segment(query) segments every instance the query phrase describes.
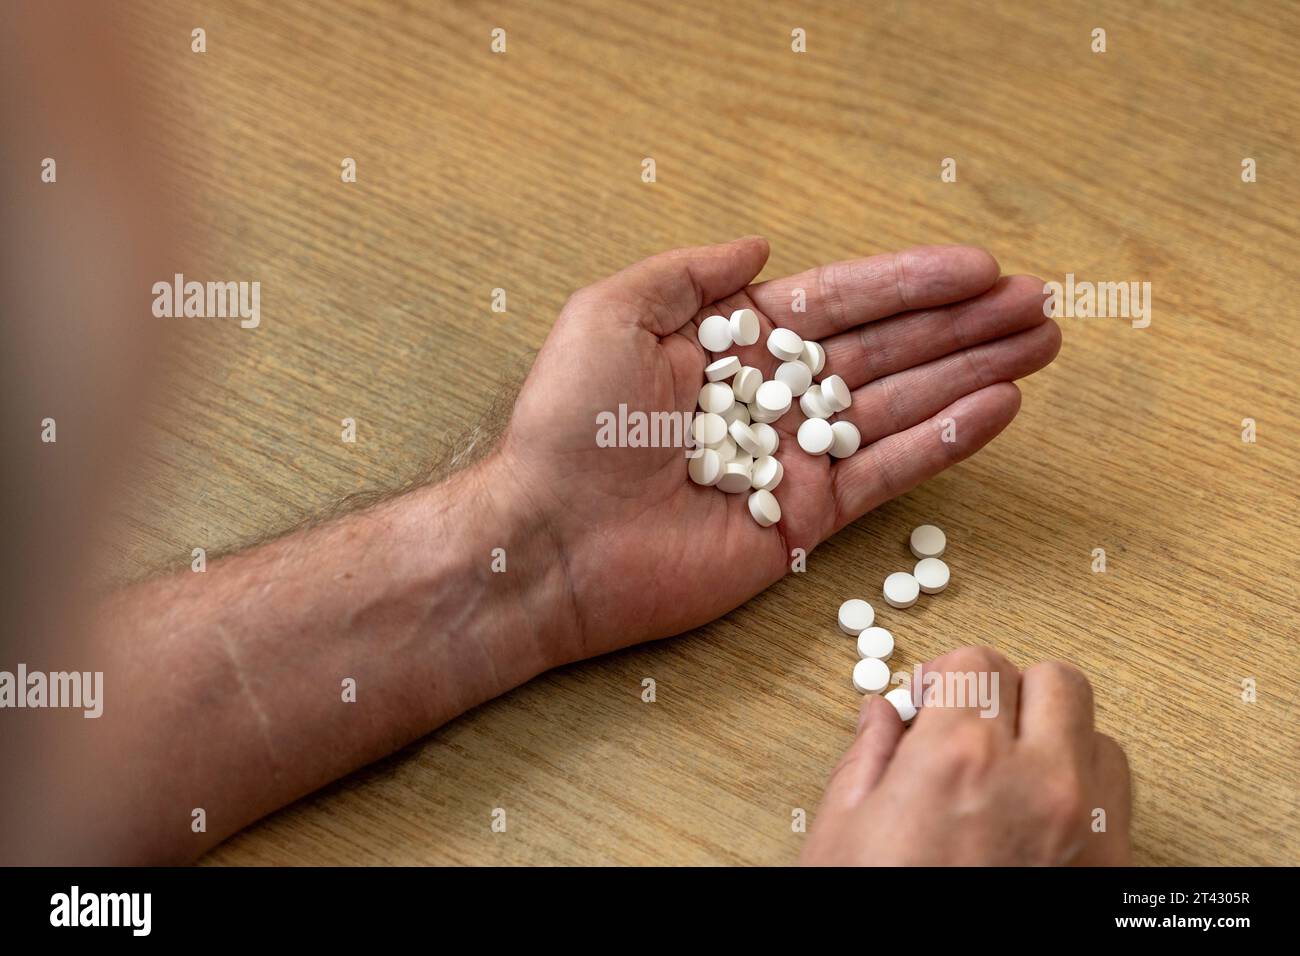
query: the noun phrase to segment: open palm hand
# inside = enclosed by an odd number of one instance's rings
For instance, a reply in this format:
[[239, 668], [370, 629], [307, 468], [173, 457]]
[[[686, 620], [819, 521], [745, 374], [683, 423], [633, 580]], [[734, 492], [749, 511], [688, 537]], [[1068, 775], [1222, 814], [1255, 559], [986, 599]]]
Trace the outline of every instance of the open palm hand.
[[[973, 247], [939, 246], [829, 264], [792, 277], [750, 284], [768, 259], [767, 241], [754, 237], [720, 245], [676, 250], [654, 256], [578, 292], [567, 302], [521, 392], [500, 452], [522, 493], [548, 524], [565, 567], [580, 633], [574, 656], [583, 656], [697, 627], [735, 607], [785, 574], [794, 548], [809, 551], [841, 527], [980, 449], [1006, 427], [1019, 410], [1020, 394], [1012, 382], [1049, 364], [1060, 346], [1060, 329], [1043, 315], [1043, 282], [1031, 277], [1002, 277], [991, 255]], [[843, 460], [803, 453], [794, 436], [804, 416], [796, 404], [775, 423], [784, 478], [775, 492], [783, 513], [778, 525], [763, 529], [749, 515], [745, 494], [731, 495], [689, 481], [686, 453], [681, 447], [599, 447], [597, 415], [627, 410], [694, 412], [707, 363], [731, 353], [771, 378], [779, 362], [766, 350], [767, 335], [778, 325], [822, 343], [828, 359], [819, 378], [838, 373], [852, 390], [853, 406], [836, 417], [854, 422], [862, 436], [861, 450]], [[741, 308], [757, 311], [762, 328], [758, 343], [712, 355], [699, 344], [695, 328], [707, 317]]]

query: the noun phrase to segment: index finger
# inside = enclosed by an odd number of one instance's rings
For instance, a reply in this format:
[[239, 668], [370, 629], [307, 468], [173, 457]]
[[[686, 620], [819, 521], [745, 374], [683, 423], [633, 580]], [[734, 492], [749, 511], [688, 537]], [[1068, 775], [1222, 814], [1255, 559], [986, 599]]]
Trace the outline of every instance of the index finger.
[[[746, 290], [754, 305], [777, 326], [790, 328], [804, 339], [817, 339], [906, 310], [934, 307], [970, 298], [991, 289], [1001, 270], [993, 255], [978, 247], [957, 245], [918, 246], [899, 252], [826, 264], [796, 275], [754, 284]], [[794, 311], [801, 301], [806, 311]]]

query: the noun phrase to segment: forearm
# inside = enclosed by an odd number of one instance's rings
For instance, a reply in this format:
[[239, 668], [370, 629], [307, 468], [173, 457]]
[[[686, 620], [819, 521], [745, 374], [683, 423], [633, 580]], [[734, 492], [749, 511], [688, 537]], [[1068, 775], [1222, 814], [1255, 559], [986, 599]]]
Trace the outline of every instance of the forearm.
[[[126, 591], [108, 602], [95, 643], [105, 658], [105, 706], [98, 747], [118, 756], [104, 767], [103, 809], [127, 825], [107, 828], [101, 856], [135, 862], [192, 857], [254, 819], [423, 735], [456, 715], [529, 679], [559, 661], [568, 630], [565, 581], [544, 525], [515, 497], [499, 491], [491, 461], [440, 485], [421, 489], [372, 509], [211, 564], [203, 574], [189, 571]], [[205, 810], [207, 833], [191, 832], [192, 809]]]

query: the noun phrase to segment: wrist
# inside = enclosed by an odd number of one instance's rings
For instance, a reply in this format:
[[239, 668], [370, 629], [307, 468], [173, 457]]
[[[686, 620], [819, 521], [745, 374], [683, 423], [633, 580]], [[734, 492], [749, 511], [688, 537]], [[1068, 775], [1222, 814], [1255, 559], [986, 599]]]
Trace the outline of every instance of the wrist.
[[578, 617], [563, 550], [547, 507], [528, 493], [519, 471], [501, 450], [439, 484], [413, 492], [410, 515], [413, 531], [420, 541], [417, 558], [434, 618], [429, 622], [432, 628], [446, 628], [473, 665], [481, 665], [492, 681], [479, 696], [483, 699], [498, 695], [548, 669], [574, 659], [574, 646], [581, 643]]

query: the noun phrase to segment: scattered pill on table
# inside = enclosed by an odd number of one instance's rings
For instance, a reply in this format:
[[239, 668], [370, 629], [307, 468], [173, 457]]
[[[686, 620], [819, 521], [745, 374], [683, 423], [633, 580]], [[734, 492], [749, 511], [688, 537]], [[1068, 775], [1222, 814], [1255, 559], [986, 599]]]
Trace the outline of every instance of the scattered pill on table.
[[875, 616], [874, 608], [866, 601], [861, 599], [849, 599], [841, 604], [838, 614], [838, 621], [840, 629], [845, 633], [856, 638], [860, 633], [873, 625]]
[[767, 341], [767, 346], [770, 353], [782, 361], [794, 361], [802, 354], [803, 342], [801, 338], [791, 330], [784, 328], [776, 328], [770, 334]]
[[911, 688], [899, 687], [886, 693], [884, 697], [894, 708], [903, 722], [907, 723], [914, 719], [917, 713], [917, 709], [913, 701]]
[[948, 565], [939, 558], [930, 557], [921, 559], [915, 566], [913, 574], [923, 592], [929, 594], [939, 593], [945, 589], [949, 583], [950, 573]]
[[830, 423], [823, 419], [806, 419], [800, 426], [797, 433], [797, 439], [800, 446], [805, 452], [811, 455], [823, 455], [830, 449], [834, 439], [834, 434]]
[[700, 343], [706, 350], [713, 352], [721, 352], [730, 348], [733, 344], [730, 324], [727, 317], [720, 315], [706, 317], [700, 324], [697, 331], [697, 336]]
[[888, 665], [884, 661], [874, 658], [861, 658], [853, 668], [852, 680], [854, 687], [860, 692], [866, 694], [878, 693], [887, 687], [891, 677]]
[[860, 433], [856, 426], [847, 421], [835, 421], [831, 426], [833, 438], [829, 453], [834, 458], [845, 458], [851, 456], [859, 449], [861, 440]]
[[720, 382], [725, 379], [734, 377], [742, 368], [739, 358], [735, 356], [729, 356], [718, 360], [706, 366], [705, 373], [708, 382]]
[[919, 584], [912, 574], [905, 572], [896, 572], [887, 576], [883, 585], [883, 593], [886, 601], [893, 607], [903, 609], [910, 607], [917, 602], [920, 591]]
[[780, 520], [781, 512], [779, 504], [770, 490], [758, 489], [751, 494], [748, 501], [748, 505], [751, 515], [760, 526], [769, 527], [775, 524]]
[[882, 627], [872, 626], [865, 629], [858, 635], [857, 647], [860, 658], [876, 658], [882, 660], [888, 660], [894, 651], [895, 643], [891, 632]]
[[926, 524], [916, 527], [911, 533], [909, 544], [911, 550], [915, 557], [920, 558], [940, 557], [944, 554], [946, 547], [946, 535], [941, 529], [933, 525]]
[[752, 309], [744, 308], [734, 311], [731, 315], [729, 321], [729, 329], [731, 337], [736, 345], [747, 346], [755, 344], [758, 340], [760, 333], [760, 323], [757, 315]]

